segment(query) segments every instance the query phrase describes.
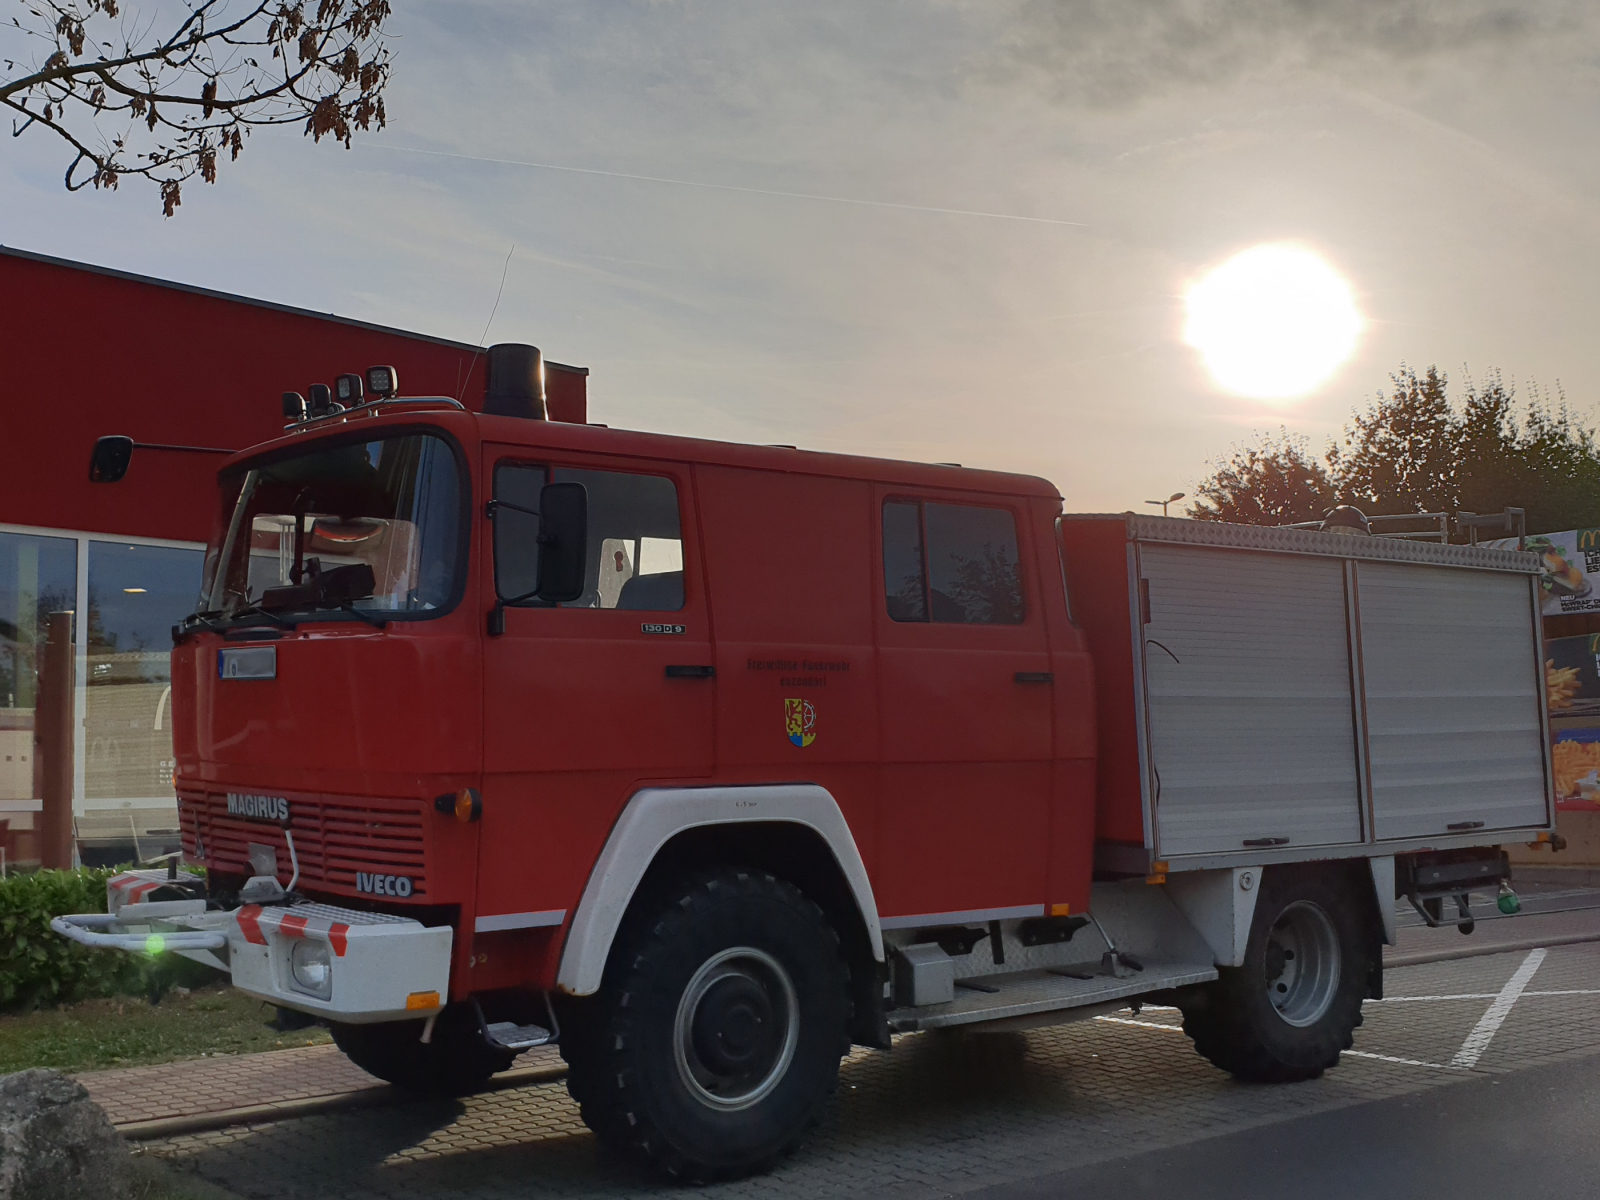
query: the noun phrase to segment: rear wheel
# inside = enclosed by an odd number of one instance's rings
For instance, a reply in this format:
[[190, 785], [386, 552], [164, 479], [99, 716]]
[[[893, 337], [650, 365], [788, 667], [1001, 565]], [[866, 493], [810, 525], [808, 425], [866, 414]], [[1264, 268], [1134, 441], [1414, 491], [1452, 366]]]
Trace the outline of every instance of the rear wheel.
[[727, 1179], [767, 1169], [794, 1148], [822, 1111], [848, 1044], [848, 974], [834, 933], [818, 907], [792, 886], [763, 873], [723, 870], [705, 873], [671, 892], [654, 914], [623, 929], [603, 985], [578, 1036], [562, 1040], [571, 1065], [569, 1088], [589, 1126], [606, 1142], [627, 1149], [673, 1177], [697, 1181]]
[[1236, 968], [1219, 968], [1219, 980], [1181, 995], [1185, 1031], [1205, 1058], [1242, 1079], [1265, 1082], [1286, 1082], [1315, 1078], [1337, 1064], [1341, 1052], [1351, 1047], [1377, 946], [1366, 928], [1364, 898], [1357, 895], [1341, 874], [1318, 868], [1279, 867], [1265, 872], [1243, 964]]
[[492, 1075], [509, 1067], [516, 1054], [491, 1047], [483, 1038], [475, 1013], [469, 1006], [450, 1005], [440, 1013], [428, 1044], [420, 1041], [426, 1022], [417, 1020], [355, 1025], [335, 1023], [330, 1026], [335, 1043], [349, 1059], [368, 1073], [397, 1086], [425, 1094], [453, 1096], [480, 1090]]

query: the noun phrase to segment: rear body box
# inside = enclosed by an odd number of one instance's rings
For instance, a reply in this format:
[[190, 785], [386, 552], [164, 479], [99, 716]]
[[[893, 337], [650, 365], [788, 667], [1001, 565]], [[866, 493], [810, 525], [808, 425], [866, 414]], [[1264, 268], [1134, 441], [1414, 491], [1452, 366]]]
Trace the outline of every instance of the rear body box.
[[1066, 516], [1060, 526], [1073, 614], [1087, 636], [1100, 688], [1096, 865], [1101, 874], [1132, 874], [1275, 861], [1391, 855], [1420, 850], [1527, 840], [1553, 824], [1536, 557], [1515, 552], [1124, 514]]

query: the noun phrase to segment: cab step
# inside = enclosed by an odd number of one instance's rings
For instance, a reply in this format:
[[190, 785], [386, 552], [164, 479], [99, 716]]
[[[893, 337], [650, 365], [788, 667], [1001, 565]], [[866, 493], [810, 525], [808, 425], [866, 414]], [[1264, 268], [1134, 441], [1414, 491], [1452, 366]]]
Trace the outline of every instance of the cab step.
[[1141, 970], [1128, 970], [1125, 975], [1100, 974], [1092, 962], [1078, 967], [1028, 970], [1006, 975], [983, 975], [984, 991], [963, 990], [950, 1002], [892, 1010], [886, 1015], [891, 1032], [909, 1032], [1031, 1017], [1087, 1006], [1096, 1006], [1154, 991], [1214, 981], [1219, 974], [1210, 960], [1162, 962], [1141, 956]]
[[518, 1025], [512, 1022], [494, 1022], [484, 1026], [485, 1035], [492, 1045], [502, 1049], [520, 1052], [551, 1042], [551, 1030], [536, 1024]]

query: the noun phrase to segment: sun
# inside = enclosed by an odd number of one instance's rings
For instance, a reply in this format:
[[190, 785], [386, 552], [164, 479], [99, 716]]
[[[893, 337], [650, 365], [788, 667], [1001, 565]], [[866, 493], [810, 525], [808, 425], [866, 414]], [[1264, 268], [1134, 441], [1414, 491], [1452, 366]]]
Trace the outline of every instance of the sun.
[[1241, 252], [1208, 274], [1187, 293], [1184, 341], [1199, 350], [1212, 376], [1226, 390], [1260, 400], [1287, 400], [1303, 395], [1328, 379], [1353, 352], [1365, 324], [1347, 282], [1314, 252], [1295, 245], [1263, 244]]

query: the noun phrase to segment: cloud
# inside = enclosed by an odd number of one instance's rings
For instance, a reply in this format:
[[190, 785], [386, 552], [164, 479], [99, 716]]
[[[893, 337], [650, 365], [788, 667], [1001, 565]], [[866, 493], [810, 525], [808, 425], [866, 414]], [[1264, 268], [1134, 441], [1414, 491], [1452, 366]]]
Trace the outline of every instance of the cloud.
[[1591, 6], [1562, 0], [1333, 0], [1023, 0], [1008, 27], [973, 63], [972, 79], [982, 84], [1040, 83], [1058, 99], [1099, 108], [1122, 106], [1187, 88], [1210, 87], [1308, 70], [1363, 75], [1375, 71], [1410, 71], [1439, 59], [1477, 52], [1506, 53], [1555, 35], [1594, 34]]

